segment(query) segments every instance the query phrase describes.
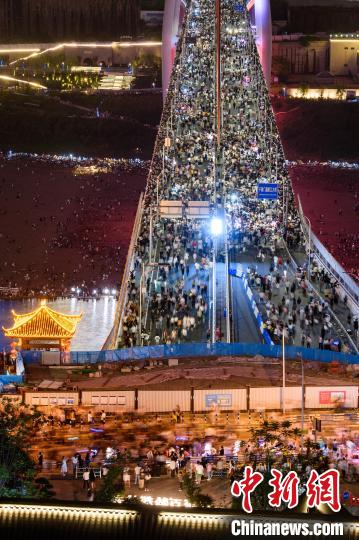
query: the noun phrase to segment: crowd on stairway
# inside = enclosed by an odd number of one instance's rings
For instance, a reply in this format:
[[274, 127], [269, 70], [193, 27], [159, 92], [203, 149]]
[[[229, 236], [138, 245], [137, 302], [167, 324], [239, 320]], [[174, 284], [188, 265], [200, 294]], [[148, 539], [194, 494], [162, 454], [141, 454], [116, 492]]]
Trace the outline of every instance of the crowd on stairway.
[[[149, 176], [140, 231], [134, 256], [134, 265], [129, 281], [127, 306], [123, 321], [122, 344], [128, 346], [143, 344], [166, 344], [181, 343], [188, 339], [203, 341], [211, 339], [211, 298], [212, 262], [216, 265], [219, 256], [211, 237], [208, 221], [191, 219], [184, 213], [175, 216], [160, 214], [160, 201], [179, 201], [185, 209], [190, 201], [208, 201], [212, 216], [221, 211], [227, 222], [229, 263], [238, 263], [238, 255], [245, 252], [253, 254], [253, 263], [267, 259], [278, 260], [284, 237], [289, 248], [304, 247], [299, 215], [294, 202], [294, 196], [255, 43], [244, 5], [226, 0], [221, 1], [221, 134], [218, 142], [215, 76], [213, 65], [216, 48], [214, 28], [215, 15], [208, 2], [195, 0], [188, 11], [181, 38]], [[330, 348], [336, 337], [328, 304], [307, 293], [307, 277], [300, 267], [297, 276], [290, 277], [283, 265], [281, 274], [277, 273], [276, 263], [266, 276], [255, 275], [250, 277], [258, 288], [261, 302], [265, 304], [267, 326], [274, 342], [280, 340], [284, 331], [288, 343], [295, 343], [309, 347]], [[278, 198], [274, 200], [258, 198], [258, 183], [278, 185]], [[298, 317], [300, 333], [295, 330]], [[220, 330], [217, 339], [223, 338]]]
[[[209, 298], [209, 272], [212, 262], [212, 241], [207, 223], [180, 217], [161, 221], [152, 215], [152, 210], [159, 200], [181, 201], [186, 206], [188, 202], [196, 200], [214, 202], [213, 169], [214, 141], [213, 126], [214, 104], [214, 74], [211, 68], [214, 41], [211, 30], [214, 22], [214, 16], [207, 3], [197, 0], [187, 16], [186, 30], [178, 47], [183, 53], [177, 58], [157, 141], [146, 193], [142, 225], [137, 244], [133, 271], [130, 277], [128, 301], [123, 323], [123, 344], [127, 346], [138, 344], [167, 344], [183, 342], [195, 335], [200, 342], [208, 338]], [[168, 148], [165, 143], [167, 138], [171, 141]]]
[[[294, 276], [289, 269], [289, 261], [283, 261], [281, 257], [275, 256], [268, 273], [262, 274], [258, 272], [253, 268], [248, 268], [248, 279], [262, 313], [265, 326], [275, 344], [281, 343], [283, 338], [287, 345], [296, 345], [309, 348], [313, 347], [341, 352], [348, 352], [348, 346], [338, 338], [337, 327], [334, 323], [329, 301], [324, 301], [315, 295], [312, 289], [308, 288], [306, 273], [300, 268]], [[339, 298], [335, 290], [330, 302], [338, 304]], [[318, 281], [323, 280], [323, 276], [318, 272], [314, 272]]]

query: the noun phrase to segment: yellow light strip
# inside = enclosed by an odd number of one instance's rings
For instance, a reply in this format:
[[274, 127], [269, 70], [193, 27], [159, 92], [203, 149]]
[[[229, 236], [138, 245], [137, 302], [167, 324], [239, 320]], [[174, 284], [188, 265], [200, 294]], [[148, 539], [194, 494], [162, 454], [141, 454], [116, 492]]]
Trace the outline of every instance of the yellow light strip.
[[0, 80], [3, 80], [21, 83], [22, 84], [26, 84], [33, 87], [41, 89], [47, 90], [47, 87], [42, 85], [38, 83], [33, 82], [19, 79], [8, 76], [2, 75], [0, 75]]
[[18, 513], [27, 512], [38, 514], [40, 512], [48, 514], [60, 513], [81, 514], [105, 517], [111, 519], [115, 516], [122, 519], [129, 517], [133, 518], [137, 516], [138, 512], [133, 510], [107, 509], [84, 507], [71, 507], [61, 506], [61, 507], [37, 505], [5, 504], [0, 504], [0, 512], [3, 511], [12, 513], [20, 512]]
[[49, 48], [43, 51], [37, 52], [35, 52], [28, 56], [17, 59], [9, 63], [9, 65], [12, 65], [17, 63], [23, 60], [27, 60], [31, 58], [39, 56], [47, 52], [58, 50], [62, 48], [63, 46], [63, 44], [59, 44], [59, 45]]
[[19, 48], [15, 49], [0, 49], [0, 53], [19, 53], [34, 52], [38, 52], [42, 49], [36, 48]]
[[13, 65], [21, 61], [26, 60], [54, 51], [67, 47], [73, 47], [77, 48], [79, 47], [102, 48], [117, 47], [122, 48], [126, 48], [136, 46], [142, 46], [146, 47], [153, 46], [161, 46], [163, 42], [157, 41], [148, 41], [146, 42], [123, 42], [101, 43], [83, 43], [71, 42], [58, 44], [54, 46], [39, 52], [33, 52], [31, 55], [14, 60], [8, 65]]
[[354, 37], [356, 38], [348, 39], [332, 39], [331, 37], [330, 41], [333, 42], [348, 42], [359, 41], [359, 37]]
[[160, 519], [171, 520], [198, 521], [202, 520], [212, 522], [217, 522], [232, 516], [215, 515], [207, 514], [195, 514], [176, 512], [161, 512], [159, 515]]

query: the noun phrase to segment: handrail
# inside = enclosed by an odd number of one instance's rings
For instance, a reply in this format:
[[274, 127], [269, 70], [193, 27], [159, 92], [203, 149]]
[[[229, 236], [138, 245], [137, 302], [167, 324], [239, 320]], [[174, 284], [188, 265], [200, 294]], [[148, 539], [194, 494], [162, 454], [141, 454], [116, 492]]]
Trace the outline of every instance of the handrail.
[[[335, 320], [347, 337], [353, 348], [356, 353], [359, 353], [358, 347], [356, 345], [354, 341], [340, 320], [334, 312], [329, 305], [327, 307], [331, 315]], [[306, 280], [306, 282], [310, 289], [314, 291], [318, 298], [324, 301], [320, 293], [316, 288], [310, 281]], [[284, 239], [283, 240], [283, 244], [286, 251], [291, 260], [291, 261], [294, 266], [298, 266], [290, 251]]]
[[[356, 307], [358, 314], [359, 310], [358, 297], [353, 291], [349, 289], [349, 285], [345, 283], [342, 277], [333, 269], [328, 261], [320, 251], [316, 245], [316, 243], [322, 244], [315, 234], [311, 230], [310, 235], [311, 240], [316, 240], [311, 242], [311, 251], [315, 252], [316, 257], [318, 258], [320, 262], [325, 268], [327, 272], [331, 274], [334, 279], [339, 282], [346, 294], [351, 300]], [[304, 218], [304, 214], [301, 202], [299, 195], [298, 197], [299, 215], [301, 220], [302, 228], [305, 237], [309, 239], [309, 228]], [[342, 269], [342, 273], [345, 274], [345, 271], [337, 261], [338, 266]], [[322, 247], [326, 250], [324, 246]]]
[[115, 349], [116, 347], [118, 336], [121, 330], [122, 321], [127, 300], [128, 290], [128, 284], [131, 268], [133, 261], [134, 251], [138, 236], [140, 227], [143, 209], [143, 193], [141, 193], [136, 213], [132, 234], [122, 278], [121, 286], [118, 299], [115, 318], [113, 327], [108, 337], [103, 346], [102, 350], [109, 349], [107, 348]]

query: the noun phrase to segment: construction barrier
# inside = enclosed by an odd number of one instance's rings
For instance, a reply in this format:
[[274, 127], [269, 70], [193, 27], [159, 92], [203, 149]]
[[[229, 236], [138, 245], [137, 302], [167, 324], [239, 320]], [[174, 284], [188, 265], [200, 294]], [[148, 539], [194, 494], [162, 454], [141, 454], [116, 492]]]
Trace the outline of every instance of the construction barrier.
[[[73, 351], [65, 356], [63, 364], [81, 365], [111, 362], [129, 362], [139, 360], [189, 357], [224, 356], [233, 356], [252, 357], [259, 355], [268, 358], [282, 358], [282, 347], [278, 345], [273, 345], [249, 343], [184, 343], [173, 345], [159, 345], [113, 350], [92, 351], [82, 352]], [[359, 355], [351, 355], [329, 350], [291, 346], [285, 346], [285, 358], [292, 359], [302, 358], [306, 361], [315, 361], [327, 363], [336, 362], [340, 364], [359, 364]], [[21, 351], [25, 365], [36, 362], [41, 363], [41, 355], [37, 350], [35, 357], [33, 351]]]
[[[37, 407], [45, 412], [49, 412], [52, 408], [68, 409], [78, 406], [86, 407], [94, 413], [104, 410], [108, 412], [166, 413], [175, 410], [196, 413], [202, 412], [251, 411], [280, 410], [283, 406], [283, 388], [279, 386], [275, 387], [252, 387], [248, 386], [244, 388], [212, 388], [204, 390], [197, 390], [193, 388], [186, 390], [147, 390], [143, 389], [125, 390], [112, 390], [104, 389], [75, 391], [25, 391], [22, 396], [10, 396], [21, 400], [28, 405]], [[358, 408], [359, 386], [308, 386], [304, 385], [304, 405], [306, 409], [354, 409]], [[286, 410], [301, 409], [303, 390], [301, 386], [286, 386], [284, 393]]]

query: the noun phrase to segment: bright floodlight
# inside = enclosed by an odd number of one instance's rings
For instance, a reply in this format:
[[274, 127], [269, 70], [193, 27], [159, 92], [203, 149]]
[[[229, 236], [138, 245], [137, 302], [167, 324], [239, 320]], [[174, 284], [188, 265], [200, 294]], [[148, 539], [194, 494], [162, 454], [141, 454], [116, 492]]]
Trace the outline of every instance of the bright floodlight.
[[211, 223], [211, 231], [213, 236], [218, 236], [222, 234], [223, 230], [223, 223], [221, 219], [217, 217], [213, 217]]

